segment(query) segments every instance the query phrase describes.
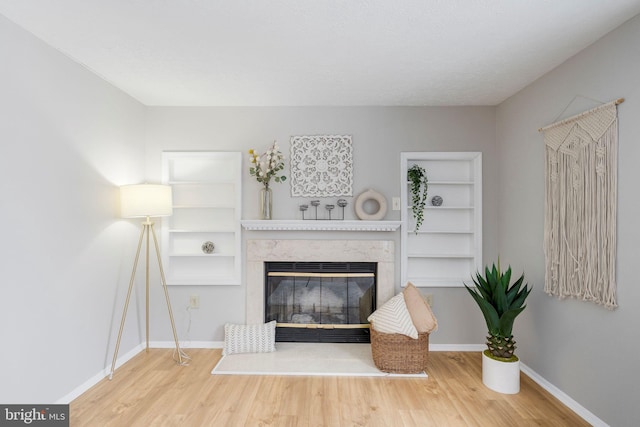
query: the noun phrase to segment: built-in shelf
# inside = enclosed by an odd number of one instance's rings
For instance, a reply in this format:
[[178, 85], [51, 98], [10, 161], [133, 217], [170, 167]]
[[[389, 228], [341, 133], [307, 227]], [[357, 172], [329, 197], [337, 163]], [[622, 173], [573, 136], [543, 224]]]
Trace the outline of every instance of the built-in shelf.
[[219, 228], [221, 229], [201, 229], [197, 230], [177, 229], [168, 229], [169, 233], [236, 233], [235, 229], [223, 228]]
[[407, 258], [464, 258], [473, 259], [476, 254], [464, 253], [411, 253], [407, 254]]
[[440, 230], [425, 230], [421, 229], [417, 232], [416, 233], [415, 229], [410, 229], [409, 231], [408, 229], [408, 234], [418, 234], [416, 235], [425, 234], [474, 234], [473, 230], [466, 229], [456, 230], [450, 230], [446, 229]]
[[[435, 181], [429, 180], [429, 185], [474, 185], [474, 181]], [[407, 181], [407, 184], [410, 184], [410, 181]]]
[[350, 220], [242, 220], [241, 223], [243, 228], [250, 231], [356, 231], [379, 232], [390, 232], [395, 231], [401, 226], [401, 221], [372, 221]]
[[233, 257], [236, 255], [234, 254], [212, 253], [213, 254], [195, 253], [183, 253], [185, 254], [177, 253], [172, 253], [168, 256], [175, 257]]
[[235, 206], [230, 204], [209, 204], [207, 205], [175, 205], [174, 204], [173, 209], [235, 209]]
[[[427, 205], [424, 209], [424, 223], [419, 231], [415, 232], [415, 220], [412, 212], [410, 186], [409, 182], [402, 188], [401, 197], [403, 231], [401, 235], [401, 283], [412, 282], [415, 286], [428, 287], [458, 287], [471, 277], [472, 273], [481, 268], [482, 258], [482, 158], [479, 152], [412, 152], [401, 154], [401, 179], [406, 181], [408, 169], [415, 164], [425, 168], [428, 179], [428, 190]], [[431, 200], [436, 194], [442, 198], [440, 206], [433, 206]]]
[[[173, 187], [173, 215], [163, 222], [163, 254], [167, 283], [171, 285], [241, 285], [241, 228], [239, 223], [241, 214], [241, 176], [242, 157], [240, 152], [163, 152], [163, 181]], [[205, 253], [202, 245], [206, 243], [214, 243], [213, 253]]]
[[448, 277], [407, 277], [406, 282], [411, 282], [414, 286], [419, 287], [462, 287], [465, 283], [469, 284], [471, 282], [471, 275], [467, 278], [460, 278], [460, 279]]

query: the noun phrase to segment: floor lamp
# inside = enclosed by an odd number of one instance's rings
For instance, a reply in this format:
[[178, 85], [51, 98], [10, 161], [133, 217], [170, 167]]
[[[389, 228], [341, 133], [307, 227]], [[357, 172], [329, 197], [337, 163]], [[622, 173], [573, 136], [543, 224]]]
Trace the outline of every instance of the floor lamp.
[[156, 234], [154, 228], [154, 223], [149, 219], [153, 217], [172, 216], [172, 194], [171, 187], [166, 185], [141, 184], [122, 186], [120, 190], [121, 216], [125, 218], [147, 218], [143, 222], [123, 313], [119, 330], [109, 378], [112, 380], [124, 325], [132, 291], [143, 240], [146, 236], [146, 284], [145, 288], [146, 298], [146, 351], [149, 351], [149, 275], [150, 235], [153, 236], [153, 240], [157, 257], [161, 279], [171, 323], [179, 364], [183, 364], [183, 356], [180, 349], [173, 316]]

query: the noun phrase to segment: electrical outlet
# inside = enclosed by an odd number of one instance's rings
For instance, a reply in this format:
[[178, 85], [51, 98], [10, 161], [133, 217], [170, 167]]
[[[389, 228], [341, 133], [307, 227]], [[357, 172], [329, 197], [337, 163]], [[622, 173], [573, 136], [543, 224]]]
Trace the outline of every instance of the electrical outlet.
[[189, 304], [190, 308], [194, 308], [195, 309], [199, 308], [199, 296], [197, 295], [191, 295]]
[[401, 210], [400, 199], [399, 197], [393, 197], [392, 200], [392, 210], [397, 211]]
[[433, 295], [431, 294], [426, 294], [425, 293], [424, 298], [430, 307], [433, 307]]

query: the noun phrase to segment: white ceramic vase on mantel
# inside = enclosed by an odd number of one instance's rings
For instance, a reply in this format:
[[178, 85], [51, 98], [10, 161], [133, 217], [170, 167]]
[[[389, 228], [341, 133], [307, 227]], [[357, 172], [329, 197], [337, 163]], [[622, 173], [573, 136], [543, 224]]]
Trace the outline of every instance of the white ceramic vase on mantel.
[[489, 357], [483, 351], [482, 356], [482, 376], [484, 385], [497, 392], [505, 394], [517, 394], [520, 389], [520, 361], [506, 362], [496, 360]]

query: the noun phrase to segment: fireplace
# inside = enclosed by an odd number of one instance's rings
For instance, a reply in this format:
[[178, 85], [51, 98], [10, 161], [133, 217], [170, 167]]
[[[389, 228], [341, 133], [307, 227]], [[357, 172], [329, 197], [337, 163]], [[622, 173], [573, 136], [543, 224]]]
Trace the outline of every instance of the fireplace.
[[367, 319], [376, 308], [376, 277], [377, 263], [371, 262], [265, 262], [265, 322], [277, 320], [276, 341], [283, 342], [370, 342], [369, 325]]
[[[246, 324], [255, 324], [265, 322], [265, 303], [266, 277], [265, 270], [267, 263], [277, 262], [304, 263], [371, 263], [375, 266], [376, 280], [374, 302], [374, 307], [379, 307], [395, 295], [395, 265], [394, 242], [382, 240], [304, 240], [266, 239], [264, 240], [247, 240], [246, 247]], [[341, 328], [333, 327], [334, 333]], [[317, 330], [325, 328], [314, 328]], [[309, 340], [314, 338], [305, 338]]]

